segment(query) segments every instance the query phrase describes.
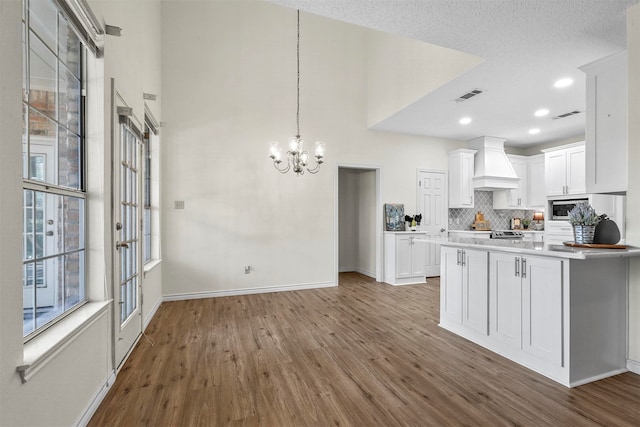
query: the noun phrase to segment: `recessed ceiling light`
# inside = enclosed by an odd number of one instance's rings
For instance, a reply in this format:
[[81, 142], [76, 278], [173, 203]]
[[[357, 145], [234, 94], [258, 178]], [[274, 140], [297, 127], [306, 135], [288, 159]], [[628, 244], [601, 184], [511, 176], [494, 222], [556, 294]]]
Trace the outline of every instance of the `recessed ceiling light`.
[[540, 109], [536, 111], [535, 111], [534, 115], [537, 117], [542, 117], [547, 115], [548, 113], [549, 115], [549, 110], [547, 109]]
[[468, 117], [464, 117], [459, 120], [459, 122], [460, 124], [465, 125], [469, 124], [472, 120], [472, 119]]
[[571, 78], [563, 78], [558, 80], [554, 83], [554, 87], [558, 88], [562, 88], [570, 86], [573, 82], [573, 79]]
[[533, 128], [528, 131], [528, 133], [533, 135], [536, 134], [540, 133], [540, 129], [538, 128]]

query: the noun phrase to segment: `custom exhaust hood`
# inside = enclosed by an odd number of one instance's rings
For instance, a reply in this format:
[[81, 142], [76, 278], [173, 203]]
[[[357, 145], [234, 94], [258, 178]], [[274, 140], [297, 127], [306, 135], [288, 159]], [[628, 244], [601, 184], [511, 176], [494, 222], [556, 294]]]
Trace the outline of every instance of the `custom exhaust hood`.
[[504, 145], [505, 139], [485, 136], [468, 141], [469, 148], [477, 150], [475, 157], [475, 172], [473, 180], [475, 190], [488, 191], [512, 189], [517, 188], [520, 181], [504, 150]]

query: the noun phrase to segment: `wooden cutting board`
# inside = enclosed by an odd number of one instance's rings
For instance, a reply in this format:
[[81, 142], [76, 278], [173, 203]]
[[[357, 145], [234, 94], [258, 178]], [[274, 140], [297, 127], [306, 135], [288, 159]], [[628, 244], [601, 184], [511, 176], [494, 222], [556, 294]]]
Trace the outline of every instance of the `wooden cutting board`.
[[628, 247], [627, 245], [615, 244], [583, 244], [567, 241], [562, 243], [566, 246], [583, 248], [602, 249], [627, 249]]

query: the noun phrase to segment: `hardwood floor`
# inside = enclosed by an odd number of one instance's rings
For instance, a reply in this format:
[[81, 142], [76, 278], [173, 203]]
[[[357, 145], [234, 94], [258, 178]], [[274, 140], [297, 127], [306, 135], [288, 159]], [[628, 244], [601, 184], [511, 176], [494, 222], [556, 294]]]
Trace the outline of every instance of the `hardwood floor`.
[[332, 288], [164, 303], [146, 331], [156, 345], [143, 338], [134, 350], [89, 426], [330, 426], [444, 426], [448, 425], [607, 426], [640, 426], [640, 376], [628, 373], [571, 390], [438, 327], [439, 311], [439, 280], [430, 278], [429, 284], [397, 287], [379, 283], [356, 273], [340, 274], [340, 287]]

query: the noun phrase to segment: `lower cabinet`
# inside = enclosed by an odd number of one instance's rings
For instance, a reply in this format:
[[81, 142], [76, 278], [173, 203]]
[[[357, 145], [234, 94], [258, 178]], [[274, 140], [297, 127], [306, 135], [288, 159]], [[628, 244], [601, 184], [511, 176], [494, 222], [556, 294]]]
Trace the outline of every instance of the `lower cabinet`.
[[440, 326], [469, 340], [569, 387], [573, 387], [627, 371], [626, 329], [627, 313], [628, 259], [621, 257], [571, 259], [553, 254], [547, 256], [534, 254], [535, 249], [513, 251], [510, 246], [502, 252], [498, 246], [491, 249], [458, 247], [457, 243], [452, 246], [443, 245], [441, 251]]
[[522, 351], [539, 359], [557, 366], [562, 366], [563, 345], [562, 338], [563, 301], [562, 260], [531, 256], [519, 256], [503, 253], [491, 253], [491, 259], [489, 281], [491, 316], [491, 327], [490, 334], [497, 345], [506, 346]]
[[441, 259], [441, 318], [452, 325], [461, 326], [474, 332], [486, 335], [489, 333], [488, 268], [488, 252], [479, 250], [473, 250], [443, 247]]
[[426, 239], [426, 233], [414, 233], [406, 232], [404, 233], [385, 233], [385, 264], [384, 279], [386, 283], [394, 285], [425, 283], [426, 249], [425, 243], [415, 242], [415, 239]]

